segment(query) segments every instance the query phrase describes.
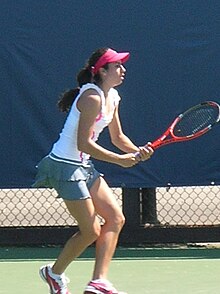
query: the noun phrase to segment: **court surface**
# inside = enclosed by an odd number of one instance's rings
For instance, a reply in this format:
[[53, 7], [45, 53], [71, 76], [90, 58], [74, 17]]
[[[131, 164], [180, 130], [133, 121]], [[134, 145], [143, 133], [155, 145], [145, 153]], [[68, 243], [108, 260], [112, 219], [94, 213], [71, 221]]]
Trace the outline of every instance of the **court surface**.
[[[117, 253], [110, 266], [109, 278], [119, 290], [125, 291], [129, 294], [138, 294], [142, 293], [157, 294], [167, 293], [172, 294], [216, 294], [220, 293], [220, 258], [219, 250], [210, 251], [202, 250], [183, 250], [179, 252], [166, 249], [160, 249], [159, 251], [149, 250], [139, 250], [132, 249], [128, 254], [128, 250], [122, 252], [122, 254]], [[46, 249], [41, 251], [42, 259], [37, 255], [35, 249], [8, 249], [0, 250], [0, 263], [1, 281], [0, 294], [43, 294], [49, 293], [47, 285], [41, 279], [38, 274], [38, 270], [40, 266], [51, 262], [54, 258], [48, 261], [46, 254], [42, 254]], [[86, 256], [78, 259], [70, 265], [66, 273], [70, 279], [69, 288], [72, 294], [82, 294], [85, 284], [89, 281], [94, 263], [94, 259], [90, 256]], [[55, 255], [59, 249], [52, 248], [48, 250]], [[16, 253], [17, 250], [22, 252], [23, 255]], [[35, 252], [31, 259], [31, 251]], [[15, 252], [17, 255], [17, 260], [15, 257]], [[26, 252], [27, 259], [24, 258]]]

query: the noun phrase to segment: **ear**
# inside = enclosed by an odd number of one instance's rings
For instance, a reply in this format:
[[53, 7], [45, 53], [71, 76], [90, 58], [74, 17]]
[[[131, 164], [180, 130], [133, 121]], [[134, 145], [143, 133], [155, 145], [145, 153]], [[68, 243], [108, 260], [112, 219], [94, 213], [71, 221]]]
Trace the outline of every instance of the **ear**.
[[106, 69], [102, 68], [100, 68], [100, 73], [104, 74], [108, 71]]

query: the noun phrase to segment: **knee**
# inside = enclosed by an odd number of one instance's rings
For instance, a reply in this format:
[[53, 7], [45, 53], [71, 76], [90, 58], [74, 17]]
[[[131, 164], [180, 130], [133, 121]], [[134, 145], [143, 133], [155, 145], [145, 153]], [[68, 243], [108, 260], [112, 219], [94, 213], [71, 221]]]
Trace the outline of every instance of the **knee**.
[[84, 239], [86, 239], [88, 244], [91, 244], [97, 240], [100, 235], [101, 231], [101, 225], [99, 224], [95, 224], [90, 227], [86, 228], [85, 230], [81, 231], [82, 236], [83, 234]]
[[116, 230], [120, 231], [123, 227], [125, 223], [125, 216], [122, 214], [118, 214], [120, 215], [116, 215], [113, 220], [113, 223], [116, 229]]
[[122, 214], [120, 222], [121, 226], [121, 229], [124, 225], [126, 220], [125, 221], [125, 216]]
[[97, 225], [96, 226], [92, 228], [91, 232], [91, 236], [94, 242], [95, 241], [96, 241], [100, 235], [101, 231], [101, 225], [99, 224]]

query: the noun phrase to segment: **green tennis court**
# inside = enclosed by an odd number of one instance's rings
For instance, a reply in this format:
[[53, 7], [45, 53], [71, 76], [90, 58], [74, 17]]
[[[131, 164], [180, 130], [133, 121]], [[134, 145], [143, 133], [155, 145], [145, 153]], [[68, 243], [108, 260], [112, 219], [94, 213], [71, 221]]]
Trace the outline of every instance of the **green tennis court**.
[[[220, 268], [220, 260], [209, 260], [205, 259], [203, 260], [121, 260], [113, 261], [109, 276], [111, 280], [118, 288], [128, 292], [129, 294], [136, 293], [162, 293], [177, 294], [208, 293], [215, 294], [220, 293], [220, 282], [219, 278]], [[37, 294], [49, 293], [47, 286], [38, 276], [38, 268], [45, 263], [41, 261], [24, 261], [22, 262], [6, 262], [0, 263], [1, 278], [2, 282], [0, 293], [9, 294], [15, 293], [24, 294], [28, 293]], [[69, 286], [72, 294], [82, 294], [84, 286], [89, 280], [93, 265], [93, 261], [75, 261], [67, 271], [67, 275], [71, 280]]]
[[[129, 294], [149, 293], [154, 294], [160, 294], [164, 293], [175, 294], [198, 294], [205, 293], [216, 294], [220, 293], [220, 253], [219, 249], [186, 249], [182, 250], [178, 249], [139, 249], [132, 248], [128, 249], [118, 249], [110, 268], [109, 278], [117, 288], [127, 292]], [[0, 261], [1, 282], [0, 294], [16, 294], [43, 294], [49, 293], [47, 286], [38, 275], [38, 270], [41, 265], [52, 261], [60, 248], [15, 248], [5, 249], [0, 249]], [[84, 256], [71, 264], [66, 273], [70, 280], [69, 288], [72, 294], [82, 294], [85, 285], [90, 278], [94, 262], [92, 256], [94, 252], [91, 248]], [[46, 258], [50, 255], [51, 259]]]

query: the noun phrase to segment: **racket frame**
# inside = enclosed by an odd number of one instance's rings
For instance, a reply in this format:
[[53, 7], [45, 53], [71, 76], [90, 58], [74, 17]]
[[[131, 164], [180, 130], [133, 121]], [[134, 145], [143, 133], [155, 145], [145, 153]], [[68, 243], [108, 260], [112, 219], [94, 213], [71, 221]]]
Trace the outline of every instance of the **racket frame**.
[[[209, 131], [215, 124], [219, 122], [220, 118], [220, 107], [216, 102], [210, 101], [206, 101], [189, 109], [185, 112], [177, 116], [175, 120], [171, 123], [170, 127], [164, 132], [162, 136], [155, 140], [154, 142], [150, 143], [150, 147], [154, 149], [155, 150], [160, 147], [171, 143], [175, 143], [192, 140], [196, 138], [201, 136]], [[194, 134], [188, 135], [189, 136], [179, 137], [175, 136], [173, 131], [175, 126], [181, 119], [185, 114], [194, 108], [198, 107], [199, 105], [203, 105], [205, 104], [209, 104], [214, 106], [218, 108], [219, 112], [218, 118], [217, 118], [215, 123], [211, 124], [202, 130], [199, 131]]]

